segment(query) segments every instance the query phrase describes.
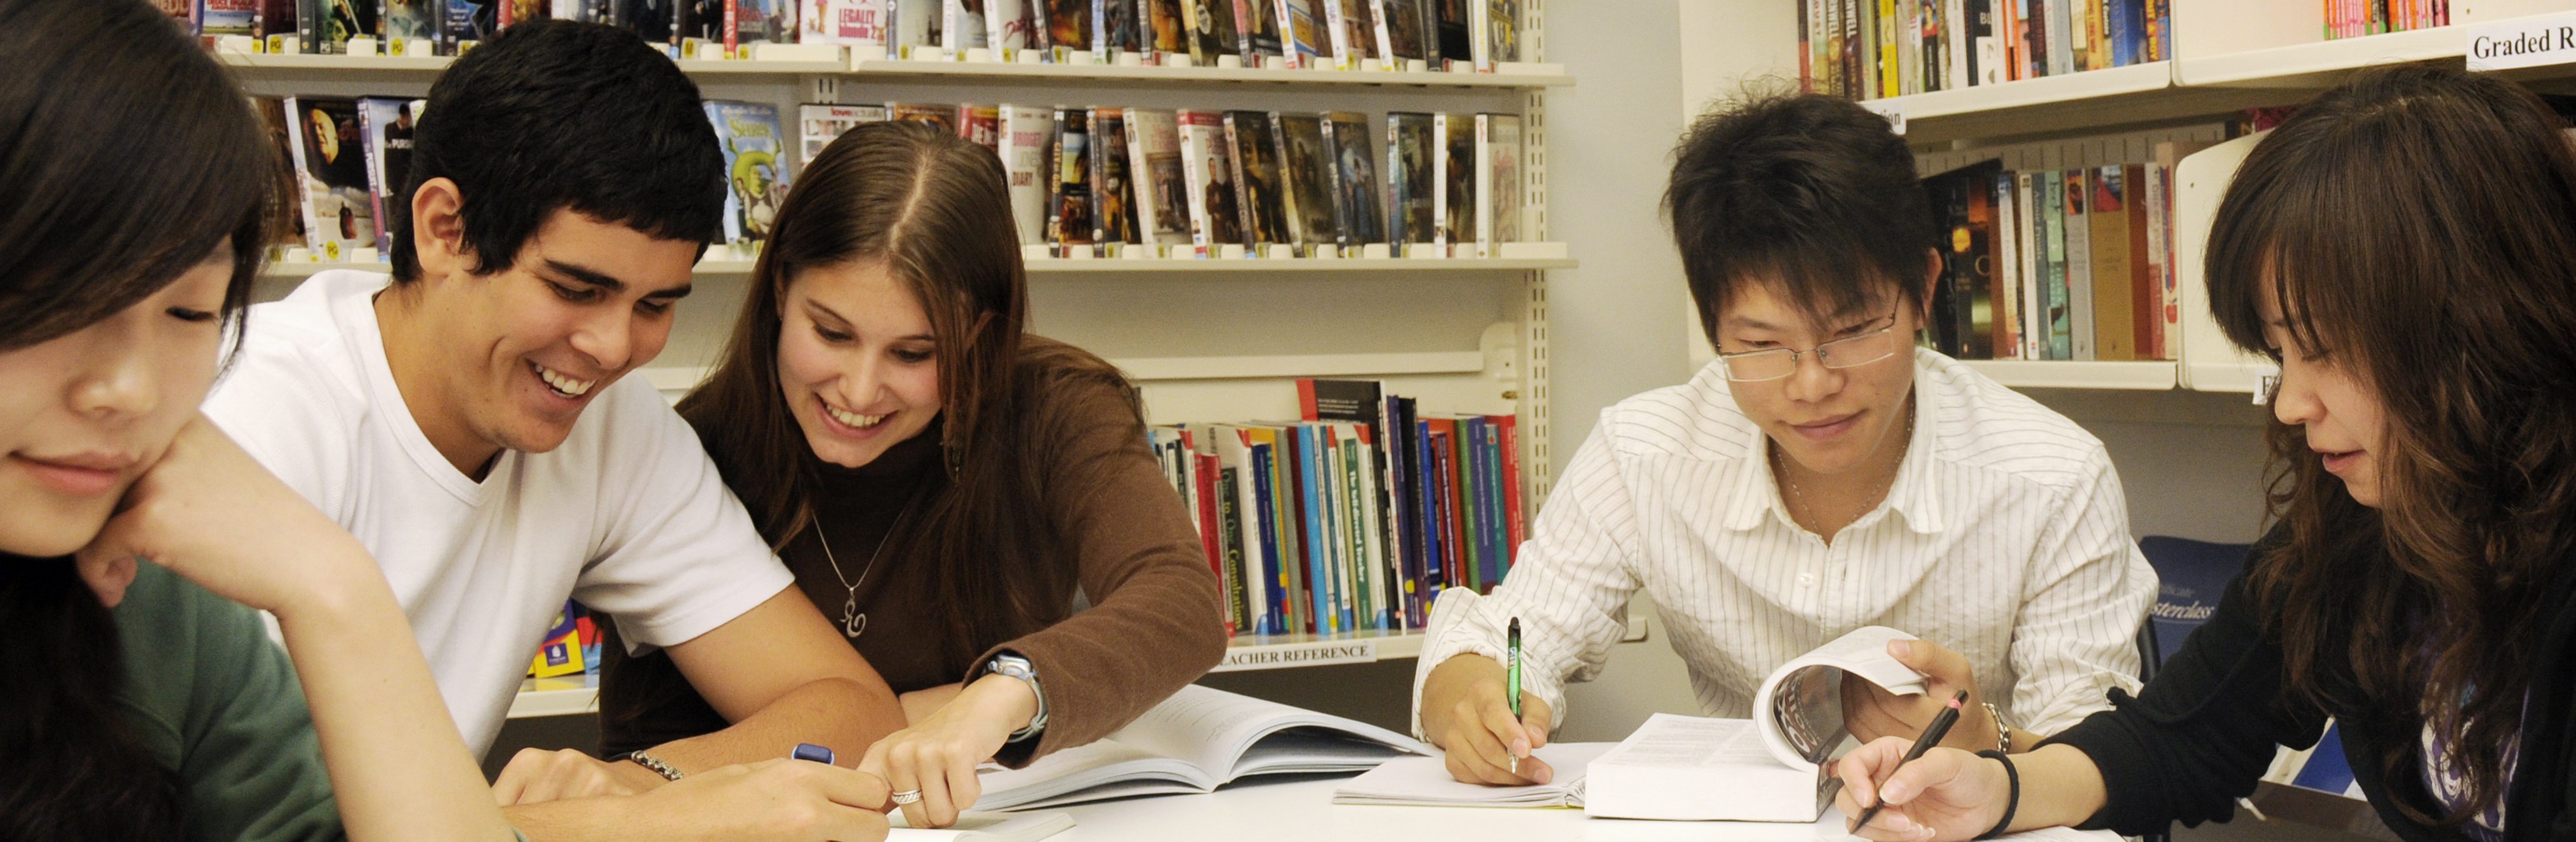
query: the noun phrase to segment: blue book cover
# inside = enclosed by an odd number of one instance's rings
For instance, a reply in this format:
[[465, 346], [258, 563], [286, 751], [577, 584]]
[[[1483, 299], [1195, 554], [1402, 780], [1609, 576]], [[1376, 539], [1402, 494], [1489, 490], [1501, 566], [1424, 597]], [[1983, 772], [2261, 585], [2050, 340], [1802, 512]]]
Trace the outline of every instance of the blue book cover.
[[1491, 426], [1481, 418], [1470, 417], [1459, 422], [1467, 432], [1468, 446], [1465, 450], [1468, 468], [1465, 478], [1472, 489], [1472, 516], [1469, 521], [1469, 540], [1474, 542], [1477, 567], [1475, 578], [1480, 591], [1488, 592], [1500, 582], [1499, 548], [1493, 538], [1493, 527], [1498, 524], [1494, 507], [1492, 477], [1496, 472], [1490, 460], [1493, 439]]
[[1356, 630], [1355, 615], [1360, 602], [1360, 585], [1348, 541], [1349, 523], [1340, 446], [1331, 427], [1323, 423], [1306, 426], [1314, 450], [1318, 498], [1323, 504], [1320, 520], [1326, 542], [1325, 569], [1333, 584], [1333, 608], [1337, 631]]
[[1437, 444], [1427, 421], [1415, 420], [1415, 457], [1413, 468], [1414, 486], [1419, 489], [1420, 509], [1414, 513], [1423, 539], [1422, 545], [1424, 566], [1421, 572], [1425, 602], [1436, 600], [1439, 591], [1447, 586], [1447, 552], [1446, 533], [1441, 527], [1441, 486], [1437, 479], [1438, 460], [1433, 449]]
[[1312, 429], [1304, 425], [1291, 427], [1292, 434], [1298, 437], [1298, 464], [1300, 493], [1304, 504], [1301, 525], [1305, 539], [1307, 573], [1313, 607], [1314, 630], [1318, 633], [1333, 633], [1341, 630], [1339, 612], [1334, 607], [1339, 602], [1330, 572], [1331, 544], [1325, 537], [1324, 493], [1320, 485], [1324, 476], [1318, 467], [1319, 449]]
[[1398, 554], [1403, 627], [1422, 628], [1426, 619], [1426, 596], [1424, 534], [1420, 526], [1420, 491], [1416, 463], [1418, 451], [1413, 399], [1389, 396], [1385, 440], [1380, 443], [1388, 458], [1390, 506], [1385, 516], [1400, 527], [1389, 531], [1397, 544], [1392, 550]]
[[1260, 560], [1263, 578], [1270, 585], [1259, 628], [1261, 634], [1285, 634], [1289, 632], [1288, 621], [1291, 609], [1288, 578], [1281, 561], [1273, 484], [1274, 466], [1272, 447], [1267, 444], [1253, 444], [1248, 447], [1252, 466]]

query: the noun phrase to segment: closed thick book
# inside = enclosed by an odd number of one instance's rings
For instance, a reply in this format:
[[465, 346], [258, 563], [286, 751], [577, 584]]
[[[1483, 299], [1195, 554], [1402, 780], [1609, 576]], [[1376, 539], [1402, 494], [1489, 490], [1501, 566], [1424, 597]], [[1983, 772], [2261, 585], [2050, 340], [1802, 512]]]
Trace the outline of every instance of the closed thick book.
[[1273, 130], [1285, 180], [1283, 212], [1287, 225], [1285, 242], [1293, 243], [1301, 253], [1336, 246], [1340, 235], [1334, 212], [1333, 162], [1324, 137], [1323, 120], [1319, 115], [1272, 111]]
[[1204, 256], [1211, 256], [1218, 245], [1245, 241], [1239, 226], [1232, 171], [1232, 158], [1224, 129], [1224, 116], [1218, 112], [1183, 109], [1176, 116], [1183, 174], [1187, 187], [1189, 242]]
[[1046, 242], [1045, 232], [1047, 179], [1051, 171], [1045, 158], [1053, 128], [1053, 109], [1006, 104], [999, 107], [1002, 157], [1012, 211], [1020, 242], [1025, 245]]
[[1046, 227], [1048, 242], [1060, 245], [1087, 245], [1094, 242], [1089, 112], [1081, 109], [1058, 109], [1054, 114], [1052, 185]]
[[2120, 166], [2112, 165], [2088, 171], [2090, 242], [2091, 259], [2088, 269], [2091, 274], [2095, 359], [2117, 361], [2135, 360], [2139, 357], [2133, 312], [2135, 300], [2130, 251], [2128, 192]]
[[285, 123], [293, 133], [292, 162], [298, 183], [296, 196], [306, 237], [304, 245], [323, 261], [350, 260], [352, 250], [376, 246], [376, 227], [356, 98], [339, 97], [286, 97], [281, 103]]
[[1283, 42], [1281, 0], [1234, 0], [1234, 11], [1237, 29], [1237, 48], [1241, 64], [1246, 67], [1260, 67], [1265, 58], [1282, 56]]
[[869, 105], [834, 105], [806, 104], [799, 107], [800, 144], [803, 162], [808, 166], [832, 141], [861, 123], [886, 121], [889, 115], [883, 106]]
[[1439, 223], [1435, 240], [1443, 257], [1472, 256], [1478, 233], [1477, 190], [1481, 170], [1477, 166], [1478, 148], [1475, 114], [1439, 114], [1435, 120], [1435, 159], [1432, 170], [1441, 181], [1435, 192], [1435, 207]]
[[1435, 144], [1435, 114], [1391, 112], [1387, 116], [1387, 209], [1388, 241], [1395, 245], [1399, 257], [1405, 245], [1439, 243], [1438, 196], [1442, 179], [1434, 164], [1438, 156]]
[[2078, 167], [2061, 171], [2062, 181], [2061, 199], [2063, 212], [2067, 288], [2069, 292], [2069, 318], [2072, 360], [2098, 360], [2095, 332], [2094, 289], [2091, 267], [2093, 259], [2090, 206], [2093, 177], [2091, 168]]
[[1367, 115], [1357, 112], [1333, 112], [1326, 114], [1323, 126], [1333, 166], [1333, 181], [1339, 245], [1346, 249], [1354, 249], [1367, 244], [1387, 242], [1383, 200], [1377, 177], [1375, 147]]
[[768, 103], [706, 101], [704, 107], [723, 153], [727, 177], [726, 209], [724, 232], [728, 242], [740, 244], [767, 240], [779, 209], [789, 190], [784, 134], [776, 107]]
[[408, 175], [419, 101], [408, 98], [380, 97], [361, 97], [357, 103], [363, 137], [375, 241], [383, 244], [387, 239], [388, 202], [408, 202], [409, 196], [402, 193]]
[[1258, 775], [1352, 773], [1373, 768], [1394, 756], [1430, 754], [1429, 747], [1404, 735], [1358, 721], [1191, 684], [1118, 731], [1093, 744], [1065, 749], [1017, 770], [986, 767], [979, 778], [985, 790], [975, 807], [986, 810], [1034, 809], [1141, 795], [1209, 792], [1234, 781]]
[[1125, 110], [1129, 166], [1139, 242], [1149, 245], [1187, 245], [1191, 243], [1187, 189], [1175, 112], [1132, 108]]
[[1235, 0], [1183, 0], [1189, 27], [1189, 51], [1194, 65], [1202, 67], [1215, 67], [1220, 56], [1240, 56], [1235, 19]]
[[1257, 111], [1230, 111], [1225, 114], [1224, 123], [1232, 154], [1235, 184], [1234, 195], [1238, 201], [1243, 242], [1249, 248], [1263, 244], [1289, 242], [1281, 165], [1269, 113]]

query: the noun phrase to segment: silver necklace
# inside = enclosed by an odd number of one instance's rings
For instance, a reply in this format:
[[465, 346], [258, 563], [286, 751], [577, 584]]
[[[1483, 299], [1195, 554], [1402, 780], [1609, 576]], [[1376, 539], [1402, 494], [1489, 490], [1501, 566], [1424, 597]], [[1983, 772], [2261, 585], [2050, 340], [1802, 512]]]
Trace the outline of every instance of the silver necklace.
[[871, 554], [859, 577], [853, 582], [842, 571], [821, 526], [817, 523], [815, 530], [818, 540], [826, 552], [827, 560], [839, 581], [845, 586], [847, 593], [844, 605], [843, 630], [846, 638], [855, 639], [861, 636], [867, 627], [868, 615], [857, 610], [856, 590], [872, 571], [892, 537], [908, 518], [918, 500], [917, 494], [896, 518]]
[[[1792, 473], [1786, 470], [1785, 459], [1776, 445], [1769, 448], [1775, 473], [1788, 485], [1796, 510], [1805, 510], [1811, 517], [1815, 514], [1812, 506], [1804, 499], [1802, 491], [1796, 482]], [[1905, 432], [1902, 437], [1906, 448], [1910, 450], [1911, 435], [1914, 430], [1914, 418], [1910, 401], [1907, 408]], [[1893, 476], [1901, 467], [1904, 455], [1900, 452], [1900, 457], [1889, 473], [1889, 481], [1892, 485]]]

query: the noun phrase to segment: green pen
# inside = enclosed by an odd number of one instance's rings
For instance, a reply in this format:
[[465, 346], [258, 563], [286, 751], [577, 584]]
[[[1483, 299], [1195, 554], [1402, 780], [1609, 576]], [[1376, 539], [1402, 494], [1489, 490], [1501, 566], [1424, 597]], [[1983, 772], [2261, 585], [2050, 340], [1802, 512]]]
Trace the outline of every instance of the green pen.
[[[1507, 690], [1509, 705], [1513, 718], [1516, 723], [1522, 718], [1521, 678], [1522, 672], [1522, 653], [1520, 623], [1516, 616], [1509, 620], [1507, 631]], [[1513, 755], [1510, 759], [1510, 771], [1517, 776], [1518, 757]]]

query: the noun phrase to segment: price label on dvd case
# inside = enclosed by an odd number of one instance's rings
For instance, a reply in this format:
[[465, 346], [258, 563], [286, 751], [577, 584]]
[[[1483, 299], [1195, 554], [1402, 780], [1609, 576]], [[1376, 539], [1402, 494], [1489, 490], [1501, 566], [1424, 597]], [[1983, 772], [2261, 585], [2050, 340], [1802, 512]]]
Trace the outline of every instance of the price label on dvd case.
[[2576, 63], [2576, 12], [2522, 18], [2467, 28], [2464, 52], [2467, 69], [2471, 71], [2493, 71]]
[[1353, 663], [1369, 663], [1377, 660], [1378, 639], [1358, 639], [1240, 647], [1229, 650], [1225, 658], [1210, 671], [1219, 672], [1283, 667]]
[[1907, 129], [1904, 102], [1901, 98], [1884, 98], [1873, 100], [1866, 100], [1859, 102], [1862, 106], [1888, 120], [1894, 133], [1901, 136], [1906, 134]]

